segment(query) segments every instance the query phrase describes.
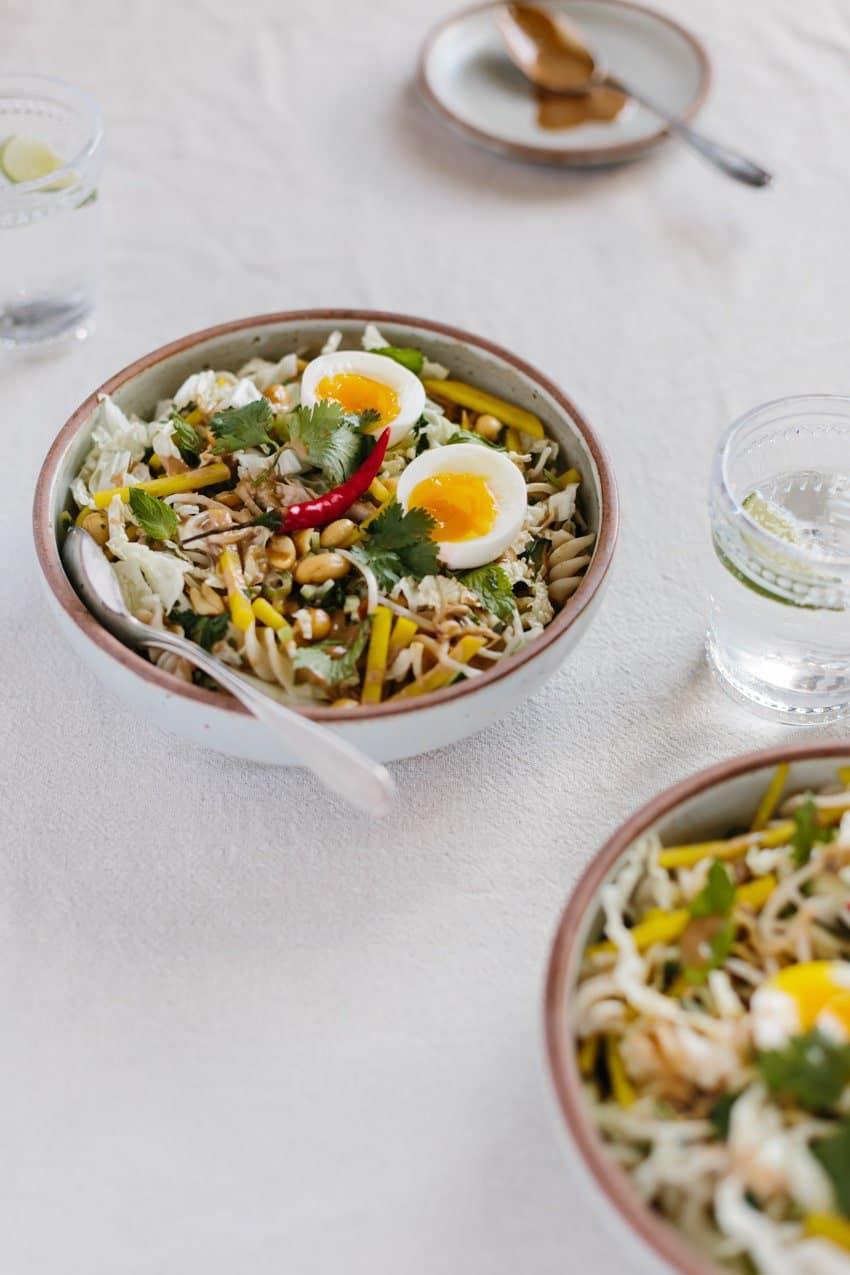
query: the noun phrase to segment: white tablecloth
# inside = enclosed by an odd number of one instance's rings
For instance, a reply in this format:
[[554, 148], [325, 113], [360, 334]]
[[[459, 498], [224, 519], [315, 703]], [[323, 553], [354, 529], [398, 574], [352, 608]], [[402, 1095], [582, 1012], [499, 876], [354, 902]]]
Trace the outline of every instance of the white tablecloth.
[[[5, 0], [3, 64], [58, 73], [85, 86], [102, 102], [108, 126], [106, 299], [95, 338], [67, 354], [0, 363], [0, 412], [4, 442], [0, 824], [0, 1266], [11, 1275], [339, 1275], [502, 1275], [621, 1270], [607, 1236], [572, 1196], [541, 1062], [541, 978], [551, 932], [570, 885], [601, 839], [656, 789], [721, 756], [790, 737], [737, 708], [712, 684], [703, 661], [706, 475], [718, 431], [756, 401], [798, 391], [848, 392], [850, 9], [839, 0], [697, 0], [669, 8], [709, 42], [718, 73], [703, 122], [779, 171], [774, 192], [739, 189], [675, 146], [642, 165], [587, 177], [520, 166], [468, 147], [427, 116], [410, 82], [421, 37], [449, 4], [394, 0], [200, 2]], [[163, 341], [235, 315], [313, 305], [381, 307], [441, 318], [508, 345], [563, 383], [609, 445], [621, 486], [624, 531], [601, 618], [559, 677], [521, 711], [468, 743], [396, 766], [397, 811], [378, 826], [328, 800], [309, 775], [253, 767], [174, 743], [111, 699], [59, 638], [42, 596], [30, 543], [30, 497], [43, 452], [72, 408], [112, 371]]]

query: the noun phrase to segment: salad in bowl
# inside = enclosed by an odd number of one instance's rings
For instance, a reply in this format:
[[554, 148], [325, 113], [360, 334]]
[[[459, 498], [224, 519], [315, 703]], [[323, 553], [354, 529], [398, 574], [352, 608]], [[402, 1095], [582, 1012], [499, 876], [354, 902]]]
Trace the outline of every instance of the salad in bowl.
[[[104, 547], [131, 612], [146, 623], [179, 631], [292, 703], [355, 711], [369, 705], [409, 700], [476, 677], [537, 638], [578, 588], [592, 559], [596, 537], [581, 512], [582, 472], [570, 463], [536, 414], [459, 379], [416, 347], [395, 347], [373, 322], [360, 332], [360, 349], [343, 349], [341, 330], [329, 330], [321, 344], [271, 359], [255, 356], [236, 369], [206, 368], [193, 372], [147, 416], [126, 412], [107, 394], [97, 404], [87, 450], [71, 482], [72, 518]], [[206, 685], [207, 679], [182, 658], [162, 652], [150, 657], [177, 678]]]

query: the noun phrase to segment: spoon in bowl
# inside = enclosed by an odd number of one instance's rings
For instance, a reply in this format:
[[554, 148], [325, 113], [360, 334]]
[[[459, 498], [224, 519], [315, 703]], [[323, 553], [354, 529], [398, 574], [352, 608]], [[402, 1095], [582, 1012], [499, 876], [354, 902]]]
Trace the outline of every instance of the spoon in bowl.
[[288, 708], [255, 687], [212, 654], [179, 634], [143, 623], [128, 613], [117, 578], [98, 543], [84, 530], [72, 526], [65, 539], [61, 552], [65, 569], [80, 598], [102, 625], [128, 646], [164, 649], [184, 658], [218, 682], [266, 726], [277, 733], [302, 764], [311, 770], [328, 788], [357, 807], [375, 816], [388, 810], [395, 788], [387, 769], [326, 728]]
[[568, 96], [580, 96], [597, 87], [607, 87], [633, 99], [662, 119], [673, 133], [721, 170], [737, 180], [754, 187], [764, 187], [771, 184], [773, 177], [767, 170], [733, 150], [709, 139], [686, 123], [677, 115], [649, 99], [640, 91], [609, 74], [596, 53], [586, 45], [580, 32], [558, 15], [532, 4], [508, 4], [498, 9], [496, 21], [511, 60], [531, 82], [548, 92]]

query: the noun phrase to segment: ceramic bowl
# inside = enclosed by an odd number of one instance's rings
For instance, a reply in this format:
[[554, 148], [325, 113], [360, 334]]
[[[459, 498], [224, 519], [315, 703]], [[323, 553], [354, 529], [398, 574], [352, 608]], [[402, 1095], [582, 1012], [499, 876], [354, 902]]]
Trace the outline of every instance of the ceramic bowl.
[[619, 1240], [622, 1256], [629, 1255], [625, 1270], [658, 1273], [675, 1270], [687, 1275], [718, 1275], [718, 1268], [701, 1255], [671, 1226], [645, 1206], [627, 1176], [616, 1165], [597, 1130], [582, 1091], [582, 1084], [576, 1062], [571, 1008], [583, 951], [602, 934], [603, 923], [598, 894], [605, 883], [613, 878], [637, 839], [654, 830], [666, 844], [689, 844], [728, 834], [729, 827], [748, 826], [777, 764], [790, 762], [786, 792], [820, 788], [835, 780], [837, 767], [850, 763], [850, 741], [772, 749], [732, 759], [702, 771], [658, 795], [623, 824], [600, 849], [580, 879], [561, 918], [551, 950], [545, 994], [545, 1023], [548, 1060], [558, 1106], [566, 1126], [568, 1155], [578, 1183], [588, 1186], [588, 1200], [598, 1206], [613, 1247]]
[[186, 739], [235, 756], [268, 763], [291, 764], [272, 735], [228, 695], [189, 685], [162, 671], [107, 633], [83, 606], [65, 576], [59, 554], [58, 523], [69, 502], [68, 487], [87, 450], [92, 415], [100, 394], [109, 393], [125, 411], [148, 414], [159, 399], [171, 395], [190, 373], [208, 366], [235, 370], [254, 355], [276, 359], [286, 352], [321, 343], [333, 327], [342, 330], [346, 345], [358, 346], [365, 323], [376, 322], [393, 345], [421, 347], [428, 356], [450, 367], [452, 374], [536, 412], [562, 445], [566, 460], [582, 472], [582, 512], [597, 537], [593, 558], [580, 587], [538, 639], [477, 677], [426, 697], [349, 712], [320, 707], [303, 710], [381, 761], [398, 759], [451, 743], [491, 724], [533, 693], [560, 665], [587, 628], [600, 603], [618, 534], [617, 492], [611, 466], [594, 432], [562, 391], [525, 362], [489, 342], [441, 324], [394, 314], [337, 310], [309, 310], [242, 319], [195, 333], [146, 355], [111, 378], [81, 404], [61, 430], [41, 469], [34, 500], [34, 531], [37, 555], [51, 607], [66, 637], [106, 685], [154, 723]]

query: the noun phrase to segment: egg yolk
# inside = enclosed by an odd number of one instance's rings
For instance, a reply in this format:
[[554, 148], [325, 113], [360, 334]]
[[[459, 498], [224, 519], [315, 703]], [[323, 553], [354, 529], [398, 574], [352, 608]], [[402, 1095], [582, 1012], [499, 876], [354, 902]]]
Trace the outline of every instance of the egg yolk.
[[391, 422], [398, 415], [400, 407], [397, 393], [388, 385], [356, 373], [340, 373], [333, 376], [326, 376], [316, 385], [316, 394], [318, 398], [338, 403], [346, 414], [359, 415], [370, 409], [378, 413], [382, 425]]
[[478, 538], [492, 530], [499, 508], [483, 475], [468, 473], [450, 473], [442, 472], [424, 479], [415, 486], [409, 496], [409, 504], [424, 508], [434, 520], [436, 525], [431, 532], [431, 539], [440, 542], [457, 542]]
[[794, 1002], [801, 1032], [807, 1032], [816, 1026], [822, 1013], [826, 1013], [850, 1032], [850, 967], [841, 962], [825, 961], [802, 962], [785, 968], [768, 980], [765, 986], [785, 994]]

